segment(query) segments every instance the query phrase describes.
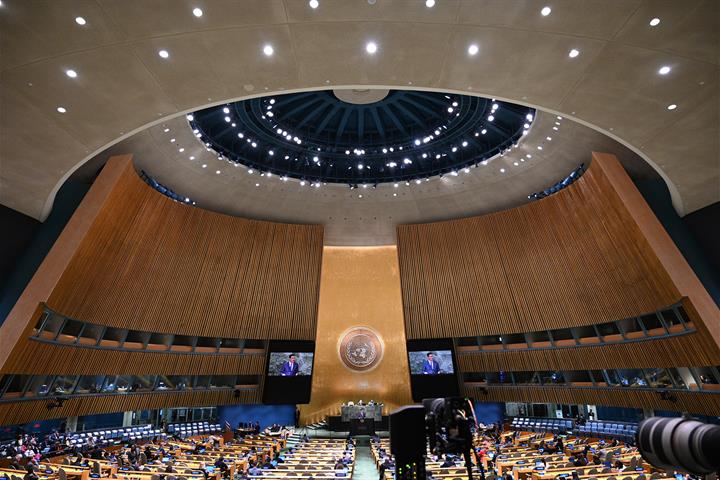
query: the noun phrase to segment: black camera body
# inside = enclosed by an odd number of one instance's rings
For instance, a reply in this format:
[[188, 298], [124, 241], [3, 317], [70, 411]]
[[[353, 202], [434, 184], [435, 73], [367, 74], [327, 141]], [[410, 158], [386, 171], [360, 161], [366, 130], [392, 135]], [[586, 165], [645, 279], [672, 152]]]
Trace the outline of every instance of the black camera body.
[[422, 401], [425, 408], [425, 419], [426, 433], [429, 443], [431, 452], [438, 454], [462, 454], [472, 449], [472, 432], [471, 428], [474, 422], [473, 412], [469, 409], [469, 399], [461, 397], [447, 397], [449, 398], [426, 399]]

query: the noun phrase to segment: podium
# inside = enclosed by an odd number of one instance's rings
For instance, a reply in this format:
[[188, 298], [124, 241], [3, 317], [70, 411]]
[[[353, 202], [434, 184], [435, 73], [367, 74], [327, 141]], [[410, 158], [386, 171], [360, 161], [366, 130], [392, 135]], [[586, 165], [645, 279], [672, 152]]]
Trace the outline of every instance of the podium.
[[350, 421], [350, 429], [349, 431], [351, 436], [360, 435], [368, 435], [372, 436], [375, 435], [375, 420], [372, 418], [355, 418]]

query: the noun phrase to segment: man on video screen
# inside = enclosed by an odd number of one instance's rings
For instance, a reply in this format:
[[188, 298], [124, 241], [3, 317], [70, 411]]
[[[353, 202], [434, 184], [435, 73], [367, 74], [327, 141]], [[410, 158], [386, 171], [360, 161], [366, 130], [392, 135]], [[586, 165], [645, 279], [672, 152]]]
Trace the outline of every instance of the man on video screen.
[[434, 360], [434, 354], [431, 352], [427, 352], [427, 359], [423, 361], [423, 368], [422, 373], [426, 375], [435, 375], [439, 374], [440, 368], [438, 362]]
[[296, 354], [289, 354], [289, 360], [284, 362], [281, 369], [281, 376], [297, 376], [299, 371], [299, 366], [296, 360]]

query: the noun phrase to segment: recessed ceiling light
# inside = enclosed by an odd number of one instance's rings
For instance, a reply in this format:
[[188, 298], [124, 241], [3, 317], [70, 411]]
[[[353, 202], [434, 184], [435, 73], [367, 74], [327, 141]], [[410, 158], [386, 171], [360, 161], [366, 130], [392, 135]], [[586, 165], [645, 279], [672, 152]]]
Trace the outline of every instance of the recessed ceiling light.
[[71, 69], [69, 69], [65, 72], [68, 77], [72, 78], [76, 78], [78, 75], [76, 71]]
[[541, 9], [541, 15], [544, 16], [549, 16], [552, 11], [552, 9], [548, 6], [546, 6]]
[[366, 48], [367, 53], [373, 54], [377, 52], [378, 47], [376, 43], [371, 41], [367, 43], [365, 48]]
[[169, 128], [165, 128], [164, 131], [166, 133], [167, 133], [171, 130]]
[[190, 155], [189, 160], [195, 160], [195, 156], [191, 156]]
[[56, 109], [58, 113], [66, 113], [67, 111], [65, 107], [59, 106]]
[[543, 147], [539, 145], [538, 147], [537, 145], [537, 149], [539, 150], [543, 150]]
[[216, 170], [216, 172], [215, 173], [219, 175], [221, 172], [220, 170]]
[[267, 56], [272, 56], [274, 53], [274, 49], [272, 45], [268, 44], [266, 44], [263, 48], [263, 53]]
[[182, 153], [186, 150], [183, 148], [179, 148], [178, 152], [179, 151], [181, 153]]
[[256, 183], [255, 186], [258, 187], [261, 185], [258, 183]]
[[203, 13], [203, 10], [199, 8], [195, 7], [192, 12], [195, 17], [202, 17]]
[[580, 53], [580, 51], [576, 49], [571, 49], [568, 54], [569, 58], [573, 58], [577, 57]]
[[468, 54], [472, 56], [476, 55], [479, 51], [479, 46], [476, 44], [471, 44], [468, 48]]
[[75, 18], [75, 22], [79, 25], [83, 26], [87, 23], [83, 16], [79, 16]]
[[435, 6], [436, 1], [434, 0], [426, 0], [425, 3], [425, 4], [427, 8], [431, 8]]
[[162, 58], [166, 59], [169, 58], [169, 53], [168, 51], [163, 49], [158, 51], [158, 55]]
[[651, 19], [649, 23], [650, 26], [654, 27], [660, 24], [660, 19], [656, 17], [652, 19]]
[[658, 72], [660, 75], [664, 75], [668, 74], [671, 70], [671, 67], [669, 66], [662, 66], [658, 71]]
[[309, 2], [309, 6], [313, 9], [314, 9], [318, 8], [319, 4], [319, 1], [317, 0], [310, 0]]
[[501, 173], [505, 173], [505, 169], [503, 168], [501, 168], [500, 171]]
[[677, 108], [677, 105], [675, 104], [671, 104], [667, 106], [668, 111], [669, 110], [673, 110]]
[[202, 164], [202, 168], [207, 168], [207, 164]]
[[549, 141], [553, 140], [552, 139], [552, 137], [548, 136], [545, 138]]

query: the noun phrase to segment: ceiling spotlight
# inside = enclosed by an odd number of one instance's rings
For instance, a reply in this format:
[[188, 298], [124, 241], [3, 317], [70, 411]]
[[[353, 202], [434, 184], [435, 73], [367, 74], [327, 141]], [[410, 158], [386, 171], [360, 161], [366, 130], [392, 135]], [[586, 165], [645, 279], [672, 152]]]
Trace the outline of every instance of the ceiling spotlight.
[[309, 2], [309, 6], [313, 9], [317, 9], [319, 5], [319, 1], [317, 0], [310, 0]]
[[527, 159], [528, 158], [532, 158], [532, 155], [530, 154], [526, 154]]
[[207, 168], [207, 164], [202, 164], [202, 168]]
[[476, 55], [479, 51], [479, 46], [476, 44], [471, 44], [468, 48], [468, 54], [472, 56]]
[[552, 11], [552, 9], [548, 6], [546, 6], [541, 9], [541, 15], [544, 16], [549, 16]]
[[72, 78], [76, 78], [78, 75], [76, 71], [71, 69], [69, 69], [65, 72], [68, 77]]
[[571, 49], [568, 54], [568, 55], [570, 58], [574, 58], [578, 56], [580, 54], [579, 50], [575, 49]]
[[165, 59], [169, 58], [169, 53], [168, 51], [163, 49], [158, 51], [158, 54], [161, 58]]
[[491, 122], [494, 121], [494, 117], [493, 115], [489, 115], [487, 118], [487, 120]]
[[393, 186], [394, 188], [398, 188], [399, 186], [399, 184], [398, 183], [394, 183]]
[[463, 141], [462, 144], [463, 147], [467, 147], [468, 143], [467, 141]]
[[416, 179], [415, 182], [416, 184], [420, 184], [421, 182], [421, 180], [420, 179]]
[[662, 75], [666, 75], [671, 71], [671, 67], [669, 66], [662, 66], [658, 71], [659, 74]]
[[481, 134], [485, 135], [487, 132], [487, 130], [486, 129], [482, 129], [481, 132]]
[[248, 174], [253, 174], [254, 172], [254, 170], [252, 169], [248, 169]]
[[219, 175], [221, 172], [220, 170], [216, 170], [216, 172], [215, 173]]
[[549, 141], [553, 140], [552, 139], [552, 137], [548, 136], [545, 138]]
[[364, 168], [363, 164], [358, 164], [357, 167], [360, 171], [361, 170]]
[[225, 114], [229, 114], [230, 112], [229, 108], [228, 107], [224, 107], [223, 110], [223, 111]]
[[426, 0], [425, 3], [425, 4], [427, 8], [431, 8], [435, 6], [436, 1], [434, 0]]
[[188, 114], [187, 116], [186, 114], [186, 119], [189, 121], [193, 121], [194, 119], [194, 115], [192, 114]]
[[501, 168], [500, 171], [501, 173], [505, 173], [505, 169], [503, 168]]
[[79, 16], [75, 18], [75, 22], [79, 25], [83, 26], [87, 24], [86, 20], [81, 16]]
[[67, 111], [65, 107], [59, 106], [56, 109], [58, 113], [66, 113]]
[[537, 147], [538, 150], [543, 150], [543, 147], [539, 145]]
[[166, 133], [167, 133], [171, 130], [169, 128], [165, 128], [164, 131]]
[[527, 114], [526, 115], [526, 120], [530, 122], [532, 122], [533, 118], [533, 115], [529, 113]]
[[183, 148], [179, 148], [178, 152], [179, 151], [181, 153], [182, 153], [186, 150]]
[[421, 145], [422, 141], [419, 139], [417, 139], [414, 141], [415, 145]]
[[656, 17], [652, 19], [651, 19], [649, 23], [650, 26], [653, 27], [654, 27], [660, 24], [660, 19]]
[[365, 48], [367, 53], [372, 54], [376, 53], [378, 48], [377, 44], [376, 43], [371, 41], [367, 43]]
[[195, 7], [192, 12], [195, 17], [202, 17], [203, 13], [202, 9]]
[[267, 56], [272, 56], [274, 53], [274, 49], [272, 45], [268, 44], [266, 44], [263, 48], [263, 53]]
[[677, 108], [677, 105], [675, 104], [671, 104], [667, 106], [668, 111], [669, 110], [673, 110]]
[[195, 156], [191, 156], [190, 155], [189, 160], [195, 160]]
[[447, 113], [452, 113], [454, 110], [452, 107], [448, 107], [447, 111], [449, 112]]

